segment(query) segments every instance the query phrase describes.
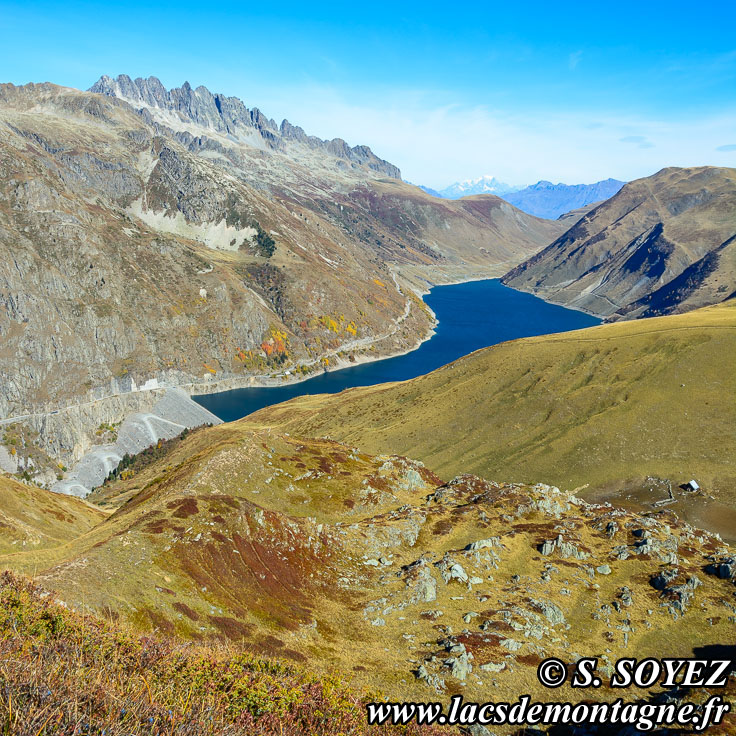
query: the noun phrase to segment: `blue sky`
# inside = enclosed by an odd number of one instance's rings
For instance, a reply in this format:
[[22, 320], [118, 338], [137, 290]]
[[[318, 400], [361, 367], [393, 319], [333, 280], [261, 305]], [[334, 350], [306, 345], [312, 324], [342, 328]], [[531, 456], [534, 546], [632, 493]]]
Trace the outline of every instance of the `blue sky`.
[[86, 89], [102, 74], [159, 77], [168, 87], [187, 82], [239, 97], [279, 121], [284, 117], [321, 137], [343, 136], [351, 144], [364, 143], [400, 167], [406, 179], [436, 187], [489, 173], [516, 185], [543, 179], [575, 183], [613, 177], [632, 180], [668, 165], [736, 165], [736, 2], [500, 3], [363, 3], [221, 2], [211, 10], [206, 3], [12, 3], [0, 1], [0, 80], [18, 84], [41, 80]]

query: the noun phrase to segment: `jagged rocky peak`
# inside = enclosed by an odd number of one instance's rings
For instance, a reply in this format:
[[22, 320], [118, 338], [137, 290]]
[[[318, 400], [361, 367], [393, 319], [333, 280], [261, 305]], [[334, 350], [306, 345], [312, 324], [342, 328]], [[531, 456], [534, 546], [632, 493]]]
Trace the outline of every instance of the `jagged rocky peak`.
[[324, 152], [337, 158], [345, 159], [389, 177], [401, 179], [400, 170], [392, 164], [375, 156], [369, 147], [361, 145], [350, 147], [344, 140], [337, 138], [330, 141], [307, 135], [303, 129], [285, 120], [279, 125], [256, 108], [248, 109], [239, 98], [211, 92], [204, 86], [193, 88], [187, 81], [180, 87], [167, 90], [157, 77], [131, 79], [128, 75], [122, 74], [114, 78], [104, 74], [88, 91], [124, 100], [143, 114], [168, 127], [191, 124], [206, 128], [248, 143], [253, 143], [253, 131], [257, 132], [267, 148], [284, 151], [291, 142]]
[[193, 89], [187, 81], [180, 87], [167, 90], [158, 78], [154, 77], [132, 79], [124, 74], [114, 78], [104, 75], [89, 89], [93, 92], [123, 99], [136, 107], [156, 108], [175, 112], [184, 118], [203, 126], [229, 134], [236, 134], [239, 127], [254, 127], [276, 133], [279, 129], [275, 121], [267, 119], [256, 107], [250, 110], [238, 98], [212, 93], [203, 85]]

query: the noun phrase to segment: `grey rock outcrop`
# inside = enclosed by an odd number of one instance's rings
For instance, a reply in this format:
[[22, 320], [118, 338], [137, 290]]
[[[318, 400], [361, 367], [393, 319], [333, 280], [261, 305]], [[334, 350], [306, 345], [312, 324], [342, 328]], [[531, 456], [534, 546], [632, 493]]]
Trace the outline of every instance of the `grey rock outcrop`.
[[467, 573], [461, 564], [454, 561], [449, 554], [445, 554], [443, 558], [434, 564], [439, 570], [443, 580], [448, 585], [452, 580], [456, 580], [461, 583], [468, 583], [469, 577]]
[[532, 605], [546, 617], [553, 625], [566, 623], [566, 619], [563, 612], [557, 605], [550, 601], [538, 600], [532, 600]]
[[578, 548], [574, 543], [565, 541], [563, 535], [559, 534], [554, 540], [546, 540], [538, 547], [541, 554], [546, 556], [551, 554], [556, 551], [559, 556], [565, 559], [570, 558], [578, 559], [582, 560], [587, 559], [590, 555], [586, 552]]
[[719, 561], [709, 564], [705, 570], [710, 574], [715, 575], [722, 579], [736, 579], [736, 557], [726, 557]]
[[468, 652], [463, 650], [458, 656], [452, 657], [445, 660], [444, 663], [453, 677], [461, 681], [465, 681], [468, 675], [472, 672], [473, 668], [472, 664], [470, 662], [470, 656]]
[[90, 92], [124, 100], [137, 109], [145, 110], [155, 121], [176, 131], [185, 129], [188, 122], [224, 135], [235, 137], [243, 142], [260, 145], [273, 150], [288, 151], [289, 145], [294, 144], [305, 146], [367, 168], [392, 178], [401, 179], [401, 173], [397, 167], [375, 156], [369, 147], [362, 145], [351, 147], [339, 137], [328, 141], [308, 135], [299, 127], [284, 120], [280, 126], [273, 120], [268, 118], [257, 108], [248, 109], [239, 98], [211, 92], [203, 85], [193, 89], [187, 81], [180, 88], [166, 89], [157, 77], [132, 79], [124, 74], [114, 78], [104, 75], [90, 88]]
[[500, 546], [500, 537], [490, 537], [492, 538], [478, 540], [467, 545], [465, 548], [466, 551], [477, 551], [483, 549], [496, 547]]
[[442, 693], [445, 689], [445, 680], [435, 674], [430, 673], [424, 664], [420, 664], [415, 673], [416, 678], [424, 682], [432, 688], [438, 693]]

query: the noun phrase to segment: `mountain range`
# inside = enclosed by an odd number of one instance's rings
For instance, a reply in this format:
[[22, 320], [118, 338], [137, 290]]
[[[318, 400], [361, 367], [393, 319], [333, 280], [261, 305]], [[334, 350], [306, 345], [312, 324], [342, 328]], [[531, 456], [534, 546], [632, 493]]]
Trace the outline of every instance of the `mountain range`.
[[558, 239], [504, 276], [503, 281], [512, 287], [530, 291], [552, 301], [592, 312], [610, 319], [646, 317], [683, 311], [729, 299], [736, 293], [736, 169], [710, 167], [674, 168], [626, 184], [617, 194], [589, 211]]
[[609, 199], [620, 190], [624, 182], [609, 178], [592, 184], [567, 185], [560, 183], [556, 184], [546, 181], [542, 181], [520, 190], [507, 192], [499, 195], [518, 208], [535, 216], [552, 219], [556, 219], [569, 212], [596, 203]]
[[[120, 424], [135, 411], [147, 420], [165, 385], [200, 392], [231, 386], [270, 383], [412, 348], [431, 333], [435, 320], [419, 297], [427, 286], [480, 274], [499, 276], [561, 234], [563, 226], [529, 216], [496, 197], [454, 202], [436, 199], [401, 181], [399, 169], [374, 155], [368, 147], [317, 139], [284, 120], [280, 126], [238, 100], [187, 85], [167, 91], [155, 77], [133, 80], [123, 75], [114, 79], [104, 76], [87, 92], [49, 84], [0, 87], [0, 418], [15, 422], [16, 449], [0, 441], [0, 467], [28, 474], [48, 484], [92, 448], [111, 445]], [[181, 431], [179, 418], [165, 415], [156, 424]]]
[[462, 197], [483, 194], [492, 194], [500, 196], [522, 189], [522, 187], [516, 187], [502, 182], [490, 175], [485, 175], [477, 178], [455, 183], [436, 192], [432, 190], [424, 188], [428, 192], [447, 199], [457, 199]]
[[523, 211], [541, 218], [556, 219], [569, 212], [606, 200], [618, 192], [624, 183], [614, 179], [608, 179], [591, 184], [566, 185], [562, 183], [554, 184], [543, 180], [529, 186], [510, 186], [488, 175], [456, 183], [438, 191], [424, 186], [420, 187], [430, 195], [441, 198], [454, 199], [481, 194], [494, 194], [504, 199]]

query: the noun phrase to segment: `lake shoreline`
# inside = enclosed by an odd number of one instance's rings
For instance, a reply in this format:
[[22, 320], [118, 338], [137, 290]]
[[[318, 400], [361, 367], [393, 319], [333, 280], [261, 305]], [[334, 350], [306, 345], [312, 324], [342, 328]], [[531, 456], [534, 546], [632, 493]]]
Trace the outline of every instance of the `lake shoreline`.
[[[234, 421], [266, 406], [303, 395], [340, 392], [348, 388], [407, 380], [430, 372], [477, 350], [510, 340], [591, 326], [600, 322], [598, 317], [549, 302], [526, 292], [508, 287], [501, 283], [500, 278], [483, 274], [469, 277], [451, 284], [433, 284], [420, 295], [434, 317], [434, 326], [410, 347], [378, 357], [367, 354], [359, 356], [352, 362], [347, 359], [316, 375], [260, 380], [252, 376], [235, 381], [209, 382], [191, 386], [191, 398], [225, 421]], [[294, 389], [303, 382], [313, 382], [301, 392]], [[281, 396], [260, 390], [274, 388], [281, 390]], [[347, 378], [344, 374], [348, 367], [356, 371]], [[416, 354], [415, 358], [401, 361], [402, 357]], [[447, 287], [447, 291], [435, 291], [436, 287]]]
[[[436, 333], [439, 322], [435, 313], [426, 304], [434, 320], [430, 328], [425, 335], [417, 339], [413, 346], [405, 349], [374, 357], [366, 354], [355, 355], [353, 361], [336, 356], [335, 363], [319, 372], [307, 375], [297, 375], [292, 372], [288, 375], [282, 374], [276, 377], [257, 375], [230, 378], [209, 382], [183, 384], [179, 387], [188, 392], [190, 398], [196, 401], [196, 397], [211, 395], [239, 389], [256, 388], [279, 388], [290, 385], [295, 385], [312, 380], [326, 374], [335, 373], [345, 369], [371, 363], [377, 363], [385, 360], [407, 355], [417, 350], [424, 343], [432, 339]], [[376, 339], [371, 345], [387, 337], [383, 335]], [[431, 292], [431, 288], [422, 294], [416, 294], [421, 297]], [[302, 364], [293, 366], [289, 371], [298, 369]], [[325, 356], [321, 356], [310, 364], [315, 364]], [[227, 382], [228, 387], [222, 387]]]
[[[205, 396], [234, 390], [250, 388], [275, 388], [302, 383], [324, 375], [360, 365], [379, 362], [407, 355], [417, 350], [436, 335], [440, 320], [424, 298], [436, 287], [455, 286], [484, 281], [501, 280], [502, 275], [484, 275], [463, 277], [457, 280], [450, 278], [445, 281], [439, 280], [435, 282], [426, 281], [427, 288], [414, 289], [414, 293], [420, 297], [434, 319], [433, 324], [425, 335], [417, 339], [412, 347], [375, 357], [364, 354], [355, 357], [354, 361], [341, 359], [335, 366], [316, 374], [296, 376], [293, 373], [287, 377], [274, 378], [255, 375], [222, 379], [218, 381], [181, 384], [179, 387], [186, 391], [192, 399], [196, 401], [196, 397]], [[228, 387], [222, 387], [226, 382]], [[375, 341], [386, 338], [384, 336]]]
[[[219, 380], [187, 383], [179, 385], [194, 401], [200, 397], [242, 389], [253, 388], [279, 388], [289, 385], [294, 385], [315, 379], [323, 375], [366, 364], [379, 362], [407, 355], [417, 350], [436, 335], [439, 324], [439, 319], [423, 298], [428, 295], [437, 287], [455, 286], [486, 281], [498, 281], [505, 287], [519, 293], [533, 296], [548, 304], [584, 314], [602, 321], [606, 316], [581, 308], [566, 305], [546, 298], [533, 292], [516, 288], [503, 283], [502, 276], [478, 275], [455, 280], [433, 282], [425, 289], [415, 291], [433, 316], [434, 323], [427, 333], [416, 341], [412, 347], [378, 356], [363, 354], [354, 357], [353, 361], [338, 358], [335, 364], [320, 372], [307, 375], [281, 375], [277, 377], [254, 375], [226, 378]], [[381, 336], [375, 341], [378, 342], [386, 336]]]
[[[422, 300], [432, 318], [430, 327], [418, 337], [404, 349], [375, 357], [367, 351], [350, 362], [345, 356], [338, 365], [332, 355], [330, 369], [309, 375], [290, 375], [286, 377], [252, 376], [185, 384], [142, 387], [135, 392], [93, 401], [84, 408], [68, 408], [49, 418], [59, 423], [68, 422], [73, 415], [81, 414], [72, 424], [82, 424], [92, 429], [102, 420], [126, 423], [135, 413], [158, 417], [166, 422], [190, 426], [203, 422], [234, 421], [262, 408], [300, 396], [339, 392], [354, 387], [403, 381], [428, 373], [475, 351], [509, 340], [591, 326], [598, 320], [580, 310], [573, 310], [547, 302], [529, 293], [507, 287], [497, 278], [486, 274], [449, 284], [413, 284], [412, 289]], [[71, 471], [64, 473], [63, 483], [53, 486], [82, 496], [83, 487], [99, 484], [99, 467], [88, 468], [93, 456], [103, 454], [102, 462], [112, 461], [115, 449], [91, 442], [81, 457], [74, 457]], [[396, 319], [391, 329], [382, 338], [393, 337], [402, 326], [405, 317]], [[172, 412], [170, 405], [174, 393], [179, 410]], [[201, 409], [211, 412], [208, 419], [199, 418]], [[68, 488], [71, 481], [77, 481], [74, 488]], [[178, 416], [186, 413], [185, 421]], [[103, 476], [111, 469], [106, 467]]]
[[603, 321], [610, 315], [603, 315], [581, 307], [576, 307], [549, 299], [536, 292], [523, 290], [509, 285], [499, 279], [504, 286], [520, 293], [533, 295], [534, 296], [549, 304], [562, 307], [574, 311], [580, 312]]

